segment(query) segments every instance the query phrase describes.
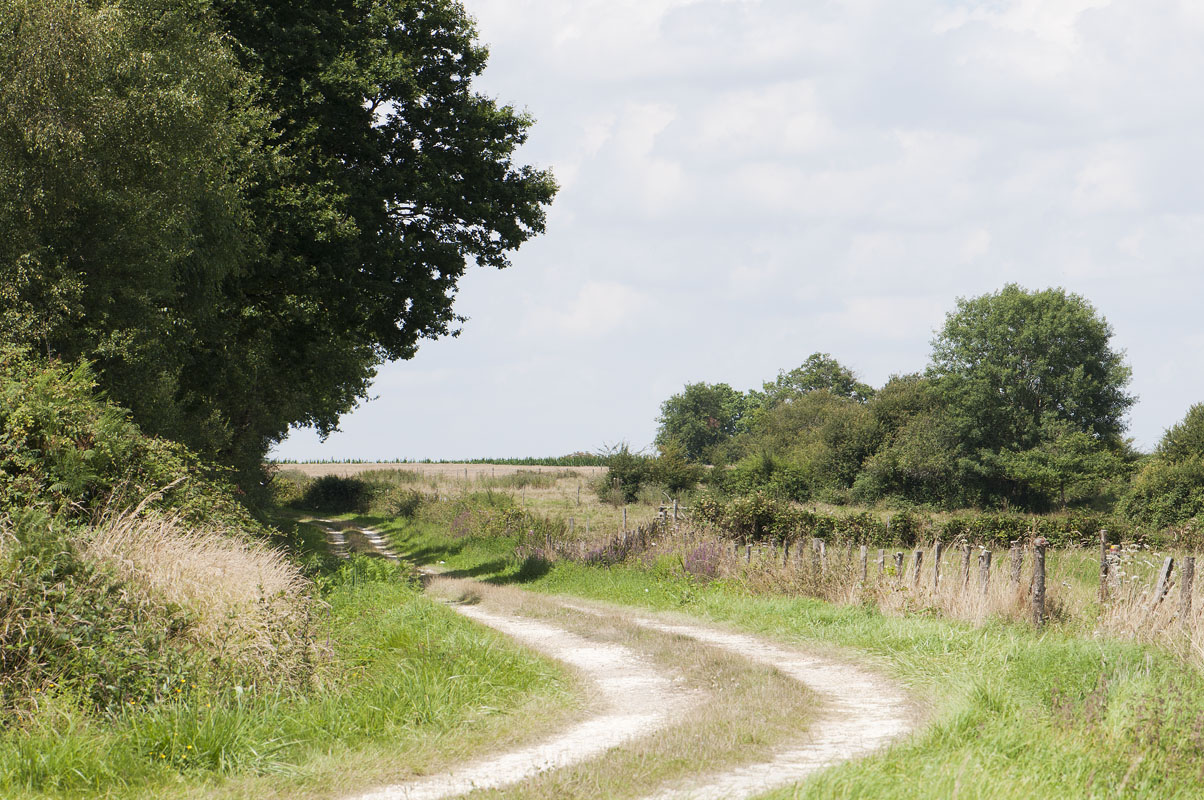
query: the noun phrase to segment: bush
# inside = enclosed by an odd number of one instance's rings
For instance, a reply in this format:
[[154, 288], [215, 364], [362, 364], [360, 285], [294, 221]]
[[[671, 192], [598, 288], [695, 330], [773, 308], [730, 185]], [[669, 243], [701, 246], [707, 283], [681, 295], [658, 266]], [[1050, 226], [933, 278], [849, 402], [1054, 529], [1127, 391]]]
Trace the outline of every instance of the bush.
[[672, 444], [665, 446], [659, 456], [651, 460], [648, 466], [648, 478], [653, 482], [659, 484], [670, 492], [675, 494], [693, 489], [704, 478], [705, 468], [701, 465], [689, 462], [685, 457], [679, 446]]
[[812, 495], [810, 472], [802, 466], [768, 453], [760, 453], [743, 459], [721, 477], [723, 489], [733, 495], [740, 495], [761, 492], [778, 499], [804, 502], [810, 499]]
[[316, 479], [307, 486], [299, 503], [304, 508], [325, 513], [339, 514], [348, 513], [366, 513], [369, 509], [369, 502], [373, 494], [373, 487], [364, 480], [358, 478], [327, 475]]
[[117, 576], [81, 558], [72, 543], [74, 535], [65, 523], [38, 512], [29, 512], [0, 532], [15, 543], [3, 558], [0, 570], [0, 712], [22, 712], [51, 688], [70, 692], [96, 711], [115, 711], [130, 703], [142, 705], [167, 699], [181, 678], [192, 683], [203, 664], [189, 657], [187, 650], [174, 645], [191, 622], [186, 612], [129, 590]]
[[265, 530], [234, 497], [237, 490], [226, 482], [219, 470], [207, 468], [183, 446], [145, 435], [129, 420], [127, 411], [98, 397], [91, 368], [85, 363], [72, 366], [58, 361], [38, 359], [12, 347], [0, 347], [0, 512], [36, 508], [74, 520], [91, 520], [106, 511], [121, 510], [154, 495], [152, 506], [177, 510], [189, 521], [200, 524], [215, 521], [227, 529], [266, 534]]
[[1122, 499], [1119, 511], [1139, 524], [1157, 529], [1183, 525], [1193, 518], [1204, 515], [1204, 458], [1192, 455], [1174, 463], [1157, 456], [1148, 460], [1135, 477], [1129, 493]]
[[607, 471], [599, 480], [596, 486], [596, 492], [602, 501], [618, 504], [635, 502], [643, 482], [649, 478], [652, 459], [644, 455], [630, 452], [629, 447], [625, 443], [607, 457]]

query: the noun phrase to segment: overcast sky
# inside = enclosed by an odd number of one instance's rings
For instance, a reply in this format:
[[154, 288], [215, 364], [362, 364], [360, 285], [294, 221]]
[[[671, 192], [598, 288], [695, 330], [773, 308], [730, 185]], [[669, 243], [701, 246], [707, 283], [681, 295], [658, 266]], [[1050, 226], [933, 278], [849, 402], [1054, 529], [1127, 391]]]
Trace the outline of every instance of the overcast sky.
[[819, 351], [830, 353], [876, 387], [893, 374], [924, 369], [934, 331], [959, 298], [994, 291], [1011, 281], [1031, 289], [1060, 286], [1086, 297], [1110, 323], [1133, 371], [1130, 434], [1147, 449], [1204, 394], [1204, 269], [1204, 92], [1204, 2], [1039, 0], [982, 2], [870, 0], [465, 0], [492, 55], [479, 89], [536, 117], [523, 160], [553, 170], [563, 188], [549, 212], [547, 234], [521, 248], [506, 271], [473, 270], [461, 283], [456, 309], [470, 318], [459, 338], [425, 343], [414, 360], [383, 366], [367, 401], [323, 444], [311, 431], [297, 431], [275, 450], [280, 458], [444, 458], [555, 455], [627, 441], [637, 449], [652, 443], [660, 403], [690, 381], [723, 382], [750, 389]]

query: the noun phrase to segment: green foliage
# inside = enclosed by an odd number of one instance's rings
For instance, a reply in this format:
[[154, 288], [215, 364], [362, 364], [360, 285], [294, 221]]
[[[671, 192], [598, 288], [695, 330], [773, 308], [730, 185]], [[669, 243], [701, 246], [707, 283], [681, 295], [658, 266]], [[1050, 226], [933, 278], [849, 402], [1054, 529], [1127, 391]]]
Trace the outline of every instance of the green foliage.
[[968, 499], [959, 479], [959, 433], [946, 413], [940, 396], [933, 381], [918, 375], [895, 376], [866, 404], [882, 438], [879, 447], [863, 461], [861, 471], [854, 480], [852, 495], [857, 502], [872, 502], [891, 497], [904, 498], [907, 502], [943, 506], [964, 504]]
[[184, 613], [128, 591], [122, 582], [79, 556], [72, 540], [76, 534], [61, 522], [42, 513], [25, 512], [10, 529], [0, 528], [0, 535], [15, 538], [16, 545], [0, 553], [0, 716], [30, 712], [42, 695], [52, 691], [72, 693], [91, 710], [114, 712], [130, 704], [141, 706], [171, 698], [181, 679], [192, 681], [204, 665], [174, 642], [190, 623]]
[[1136, 474], [1128, 492], [1119, 504], [1119, 511], [1138, 523], [1160, 529], [1183, 524], [1194, 518], [1204, 516], [1204, 458], [1195, 455], [1174, 462], [1157, 456], [1148, 459]]
[[1145, 531], [1134, 528], [1122, 518], [1097, 512], [1085, 511], [1040, 516], [1005, 513], [968, 512], [944, 517], [916, 510], [902, 510], [888, 516], [863, 510], [834, 513], [804, 508], [755, 490], [748, 494], [724, 499], [714, 494], [704, 495], [695, 505], [695, 518], [715, 527], [728, 536], [741, 540], [806, 541], [813, 538], [835, 539], [879, 546], [915, 546], [936, 537], [948, 542], [963, 541], [982, 546], [1005, 547], [1015, 540], [1027, 541], [1037, 534], [1045, 537], [1052, 546], [1076, 546], [1097, 544], [1100, 530], [1108, 530], [1111, 541], [1157, 540]]
[[456, 285], [469, 262], [505, 268], [509, 253], [544, 228], [544, 209], [557, 188], [549, 173], [513, 162], [532, 120], [472, 89], [487, 60], [471, 20], [456, 0], [324, 0], [303, 4], [257, 0], [29, 0], [0, 8], [0, 337], [70, 361], [91, 360], [99, 383], [147, 431], [185, 444], [210, 459], [237, 467], [244, 491], [258, 491], [265, 451], [294, 425], [310, 425], [327, 434], [361, 396], [382, 360], [412, 358], [420, 340], [451, 334], [462, 320], [451, 311]]
[[306, 488], [299, 503], [301, 507], [321, 512], [337, 514], [364, 512], [368, 511], [371, 492], [371, 486], [361, 478], [326, 475], [313, 480]]
[[110, 396], [131, 409], [148, 430], [191, 442], [209, 436], [210, 453], [226, 443], [228, 434], [185, 388], [193, 349], [209, 346], [224, 323], [216, 304], [221, 284], [235, 275], [256, 241], [245, 196], [248, 176], [265, 171], [267, 115], [251, 101], [252, 82], [238, 67], [206, 4], [171, 0], [135, 0], [121, 4], [72, 0], [35, 0], [0, 5], [0, 195], [0, 328], [4, 339], [73, 361], [87, 356]]
[[[1136, 400], [1124, 391], [1131, 374], [1121, 354], [1110, 348], [1111, 327], [1084, 298], [1058, 289], [1030, 292], [1012, 284], [993, 294], [958, 301], [958, 311], [950, 313], [933, 343], [933, 356], [929, 374], [936, 382], [950, 420], [956, 426], [961, 453], [960, 480], [976, 489], [984, 500], [1029, 504], [1042, 502], [1042, 492], [1063, 488], [1052, 484], [1039, 465], [1057, 456], [1036, 454], [1024, 464], [1008, 469], [1008, 460], [993, 457], [1005, 451], [1020, 453], [1040, 448], [1058, 435], [1083, 434], [1098, 444], [1097, 449], [1120, 449], [1125, 412]], [[1088, 449], [1083, 442], [1054, 447], [1062, 451]], [[1039, 487], [1025, 481], [1035, 477]]]
[[607, 457], [607, 472], [598, 479], [597, 492], [601, 499], [618, 504], [635, 502], [641, 486], [649, 477], [653, 458], [639, 453], [632, 453], [628, 445], [623, 443]]
[[648, 477], [651, 482], [665, 488], [669, 493], [676, 494], [693, 489], [705, 477], [706, 469], [702, 466], [691, 462], [686, 459], [682, 448], [673, 441], [663, 446], [657, 457], [649, 464]]
[[1188, 411], [1183, 421], [1169, 428], [1164, 434], [1157, 448], [1157, 455], [1166, 461], [1173, 462], [1185, 461], [1192, 458], [1204, 458], [1204, 404], [1195, 404]]
[[658, 420], [660, 424], [656, 439], [657, 445], [661, 447], [675, 446], [691, 461], [714, 459], [716, 450], [740, 431], [748, 410], [748, 402], [746, 396], [725, 383], [709, 384], [701, 383], [687, 384], [681, 393], [673, 395], [662, 404]]
[[830, 354], [817, 352], [808, 357], [803, 364], [789, 371], [781, 371], [774, 382], [766, 382], [763, 386], [762, 404], [766, 407], [772, 407], [813, 391], [826, 390], [837, 396], [848, 398], [863, 403], [875, 395], [874, 389], [858, 380], [853, 372], [833, 358]]
[[1191, 406], [1183, 421], [1166, 430], [1155, 453], [1144, 461], [1134, 477], [1131, 487], [1120, 503], [1120, 511], [1141, 524], [1161, 528], [1179, 526], [1204, 515], [1204, 403]]
[[218, 475], [207, 474], [200, 462], [181, 445], [143, 435], [124, 409], [98, 398], [92, 371], [85, 363], [73, 366], [29, 356], [16, 348], [0, 346], [0, 512], [14, 512], [35, 507], [84, 519], [140, 501], [159, 492], [155, 506], [172, 508], [189, 520], [260, 533], [266, 530], [252, 519]]
[[747, 433], [736, 440], [736, 447], [753, 454], [738, 463], [737, 470], [747, 470], [754, 485], [779, 484], [778, 493], [801, 501], [815, 494], [830, 497], [852, 486], [864, 460], [877, 446], [881, 438], [880, 429], [870, 412], [863, 404], [825, 389], [817, 389], [756, 413]]
[[1129, 471], [1127, 465], [1117, 448], [1110, 448], [1093, 436], [1074, 429], [1066, 422], [1047, 422], [1040, 443], [1025, 451], [1004, 450], [997, 456], [1000, 473], [1042, 499], [1047, 507], [1056, 504], [1063, 512], [1070, 503], [1081, 503], [1099, 495], [1103, 486], [1110, 480]]
[[720, 486], [726, 492], [733, 495], [741, 495], [761, 491], [774, 498], [801, 502], [810, 499], [812, 491], [812, 476], [808, 469], [783, 457], [775, 456], [767, 452], [762, 452], [743, 459], [721, 475]]

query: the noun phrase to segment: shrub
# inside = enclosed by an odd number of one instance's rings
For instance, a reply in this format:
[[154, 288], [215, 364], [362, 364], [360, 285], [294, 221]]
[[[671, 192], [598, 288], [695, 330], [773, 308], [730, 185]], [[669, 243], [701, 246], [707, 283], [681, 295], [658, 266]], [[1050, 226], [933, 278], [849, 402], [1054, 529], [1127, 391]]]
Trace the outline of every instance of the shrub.
[[1136, 475], [1129, 493], [1122, 500], [1118, 511], [1140, 524], [1158, 529], [1181, 525], [1196, 517], [1204, 515], [1204, 457], [1190, 456], [1174, 462], [1157, 456], [1148, 460]]
[[158, 602], [129, 587], [113, 573], [80, 557], [72, 543], [73, 533], [64, 522], [40, 512], [28, 512], [3, 528], [11, 543], [0, 567], [0, 712], [21, 712], [51, 687], [74, 694], [94, 710], [114, 711], [131, 703], [141, 705], [166, 699], [181, 678], [191, 681], [203, 664], [176, 645], [192, 620], [184, 609]]
[[665, 446], [657, 457], [651, 460], [648, 466], [648, 478], [653, 482], [661, 485], [670, 492], [677, 493], [693, 489], [702, 479], [705, 473], [705, 468], [698, 464], [689, 462], [680, 447], [673, 443]]
[[37, 508], [75, 520], [89, 520], [107, 511], [129, 507], [154, 494], [153, 506], [178, 510], [190, 522], [218, 521], [226, 529], [263, 534], [267, 532], [235, 498], [236, 489], [225, 482], [220, 471], [207, 468], [183, 446], [145, 435], [129, 420], [127, 411], [98, 397], [91, 368], [85, 363], [71, 366], [58, 361], [44, 361], [11, 347], [0, 347], [0, 512]]
[[649, 476], [652, 458], [638, 453], [632, 453], [627, 445], [623, 444], [614, 452], [607, 457], [607, 471], [599, 480], [595, 488], [600, 499], [617, 504], [634, 502], [638, 495], [641, 485]]
[[365, 481], [359, 478], [328, 475], [316, 479], [306, 487], [299, 504], [305, 508], [326, 513], [363, 513], [369, 511], [369, 502], [373, 493], [372, 487]]

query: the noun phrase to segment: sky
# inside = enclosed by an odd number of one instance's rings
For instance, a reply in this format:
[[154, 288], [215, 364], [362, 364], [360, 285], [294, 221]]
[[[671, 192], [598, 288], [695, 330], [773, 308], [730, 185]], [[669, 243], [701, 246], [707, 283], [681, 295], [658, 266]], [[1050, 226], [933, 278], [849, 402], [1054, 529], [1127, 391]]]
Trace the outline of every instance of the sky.
[[933, 335], [960, 298], [993, 292], [1012, 282], [1033, 290], [1058, 286], [1086, 298], [1109, 323], [1133, 373], [1129, 436], [1147, 450], [1204, 395], [1204, 160], [1200, 133], [1204, 125], [1204, 4], [1191, 0], [1027, 0], [986, 2], [869, 0], [464, 0], [491, 55], [477, 89], [536, 118], [521, 160], [554, 171], [562, 189], [548, 212], [547, 233], [521, 247], [508, 270], [472, 269], [461, 281], [455, 310], [469, 318], [459, 337], [424, 343], [413, 360], [382, 365], [369, 398], [324, 443], [309, 430], [294, 431], [273, 453], [285, 459], [442, 459], [559, 455], [628, 443], [636, 450], [652, 445], [660, 403], [689, 383], [703, 381], [753, 389], [816, 352], [828, 352], [873, 386], [927, 366]]

